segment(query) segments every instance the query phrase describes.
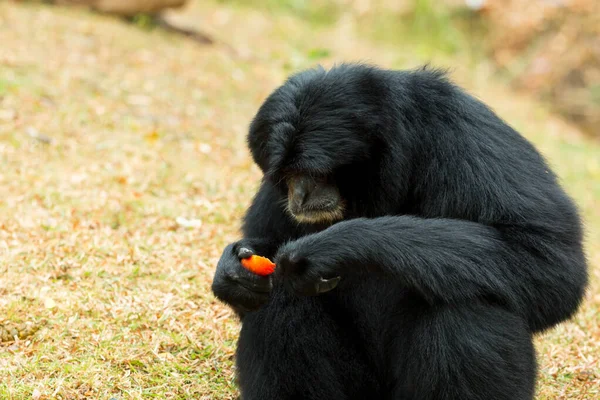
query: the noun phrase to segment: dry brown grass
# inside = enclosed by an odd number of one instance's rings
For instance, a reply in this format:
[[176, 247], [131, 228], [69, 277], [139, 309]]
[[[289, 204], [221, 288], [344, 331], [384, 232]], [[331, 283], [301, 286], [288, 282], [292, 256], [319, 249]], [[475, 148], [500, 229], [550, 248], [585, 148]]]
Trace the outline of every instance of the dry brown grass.
[[[174, 17], [224, 39], [239, 51], [235, 56], [223, 46], [201, 47], [184, 39], [157, 32], [147, 32], [109, 18], [74, 10], [0, 2], [0, 399], [93, 398], [181, 398], [234, 399], [232, 360], [238, 327], [227, 308], [216, 302], [209, 290], [214, 266], [224, 245], [238, 237], [238, 222], [256, 187], [260, 172], [252, 164], [244, 144], [246, 126], [261, 101], [290, 71], [311, 65], [320, 54], [326, 65], [335, 60], [369, 60], [385, 66], [406, 67], [421, 62], [408, 45], [400, 51], [358, 39], [353, 19], [345, 18], [325, 32], [290, 16], [274, 16], [202, 1]], [[540, 372], [539, 399], [592, 399], [599, 395], [600, 295], [598, 291], [600, 268], [600, 148], [534, 104], [489, 82], [489, 66], [442, 59], [438, 61], [454, 68], [454, 77], [496, 108], [499, 113], [524, 132], [546, 154], [581, 207], [587, 221], [589, 258], [593, 267], [593, 285], [578, 317], [539, 338]], [[185, 228], [175, 222], [181, 216], [202, 221], [201, 227]]]

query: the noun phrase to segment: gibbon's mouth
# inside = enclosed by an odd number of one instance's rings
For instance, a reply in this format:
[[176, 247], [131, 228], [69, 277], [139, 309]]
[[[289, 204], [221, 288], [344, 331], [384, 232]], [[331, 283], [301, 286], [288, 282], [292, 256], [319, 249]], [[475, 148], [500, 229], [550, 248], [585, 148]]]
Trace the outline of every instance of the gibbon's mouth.
[[343, 219], [343, 207], [339, 205], [337, 206], [319, 209], [313, 209], [294, 211], [296, 212], [290, 210], [290, 212], [295, 219], [299, 222], [304, 223], [328, 223], [337, 221]]

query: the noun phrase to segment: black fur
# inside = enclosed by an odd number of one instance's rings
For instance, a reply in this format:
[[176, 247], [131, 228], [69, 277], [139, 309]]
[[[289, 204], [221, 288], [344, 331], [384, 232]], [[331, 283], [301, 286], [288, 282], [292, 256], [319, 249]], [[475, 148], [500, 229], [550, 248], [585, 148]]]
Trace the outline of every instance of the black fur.
[[[237, 354], [238, 378], [243, 400], [295, 399], [516, 400], [533, 398], [536, 367], [532, 335], [571, 317], [577, 310], [587, 284], [586, 260], [582, 248], [582, 229], [575, 206], [556, 181], [556, 177], [534, 147], [483, 104], [448, 81], [442, 72], [425, 68], [414, 71], [389, 71], [361, 65], [345, 64], [326, 71], [320, 68], [294, 75], [265, 101], [252, 123], [248, 139], [252, 155], [265, 174], [261, 187], [246, 215], [243, 226], [244, 239], [226, 248], [217, 268], [212, 289], [220, 299], [232, 305], [243, 320]], [[285, 177], [297, 173], [333, 176], [345, 203], [344, 221], [328, 226], [298, 224], [285, 212]], [[240, 247], [274, 259], [278, 266], [274, 277], [258, 277], [239, 267]], [[337, 288], [319, 296], [304, 296], [297, 293], [310, 293], [318, 278], [343, 277]]]

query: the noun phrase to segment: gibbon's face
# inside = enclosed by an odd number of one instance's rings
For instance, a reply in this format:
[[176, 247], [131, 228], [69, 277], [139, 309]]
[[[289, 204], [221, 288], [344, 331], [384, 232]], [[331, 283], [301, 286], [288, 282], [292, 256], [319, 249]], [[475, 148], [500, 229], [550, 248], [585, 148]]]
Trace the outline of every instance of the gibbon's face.
[[287, 192], [287, 210], [296, 221], [303, 223], [331, 223], [343, 219], [344, 206], [338, 187], [327, 177], [315, 177], [303, 174], [301, 175], [294, 175], [286, 178]]
[[360, 83], [325, 79], [325, 72], [318, 69], [298, 75], [273, 92], [261, 106], [251, 124], [247, 140], [254, 160], [263, 172], [266, 178], [279, 188], [286, 197], [286, 209], [295, 220], [302, 223], [319, 224], [330, 224], [344, 219], [344, 212], [355, 206], [356, 195], [355, 188], [364, 188], [368, 174], [363, 167], [371, 162], [378, 143], [373, 139], [372, 134], [378, 131], [380, 123], [377, 117], [377, 107], [365, 103], [373, 86], [370, 80]]
[[370, 146], [365, 135], [350, 129], [334, 121], [330, 121], [330, 125], [318, 124], [312, 129], [294, 126], [288, 123], [268, 124], [260, 126], [266, 134], [256, 134], [250, 137], [250, 143], [255, 159], [265, 174], [265, 178], [272, 182], [286, 198], [285, 209], [297, 222], [311, 224], [332, 224], [345, 218], [345, 210], [355, 199], [355, 188], [365, 188], [364, 181], [366, 174], [361, 166], [367, 165], [371, 157]]

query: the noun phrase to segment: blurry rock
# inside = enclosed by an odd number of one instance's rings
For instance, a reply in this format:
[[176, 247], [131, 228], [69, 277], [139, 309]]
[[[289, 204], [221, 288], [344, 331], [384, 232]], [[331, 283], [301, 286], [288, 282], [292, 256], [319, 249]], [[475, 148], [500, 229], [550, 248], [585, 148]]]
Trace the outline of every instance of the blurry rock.
[[211, 44], [215, 42], [209, 35], [187, 28], [174, 25], [162, 16], [161, 12], [170, 8], [178, 8], [184, 6], [189, 0], [50, 0], [50, 2], [57, 5], [78, 6], [88, 7], [96, 11], [121, 17], [129, 21], [133, 21], [136, 16], [143, 15], [151, 16], [151, 23], [167, 31], [186, 36], [201, 44]]
[[166, 9], [171, 8], [177, 8], [186, 4], [187, 0], [55, 0], [56, 4], [89, 6], [96, 10], [107, 13], [123, 16], [133, 16], [137, 14], [157, 14]]

